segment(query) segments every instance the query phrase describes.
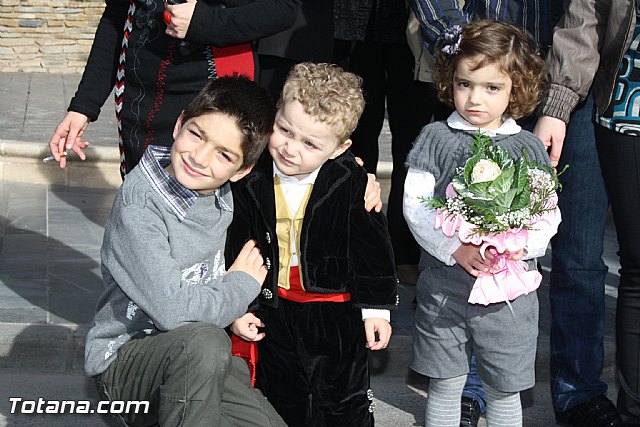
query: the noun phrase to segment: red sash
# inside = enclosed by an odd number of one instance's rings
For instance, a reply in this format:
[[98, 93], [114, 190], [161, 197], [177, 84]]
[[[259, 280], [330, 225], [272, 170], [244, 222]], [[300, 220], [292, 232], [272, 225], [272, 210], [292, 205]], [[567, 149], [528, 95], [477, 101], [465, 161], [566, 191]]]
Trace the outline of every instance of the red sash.
[[216, 70], [218, 76], [228, 76], [236, 73], [247, 76], [254, 81], [254, 58], [250, 42], [244, 44], [234, 45], [222, 48], [211, 46], [214, 58]]
[[247, 342], [235, 335], [231, 335], [232, 349], [231, 347], [232, 356], [237, 356], [243, 358], [248, 365], [252, 387], [255, 385], [256, 368], [258, 360], [258, 342]]
[[308, 292], [303, 289], [300, 282], [299, 270], [298, 266], [292, 266], [290, 269], [290, 275], [289, 279], [290, 289], [278, 288], [278, 294], [281, 298], [300, 303], [317, 302], [345, 302], [350, 300], [350, 293], [322, 293]]
[[[330, 293], [326, 294], [307, 292], [303, 290], [300, 282], [299, 269], [296, 265], [290, 268], [290, 276], [289, 280], [290, 288], [289, 290], [278, 288], [278, 295], [282, 298], [292, 301], [301, 303], [316, 302], [345, 302], [350, 300], [350, 293]], [[232, 346], [232, 355], [243, 358], [246, 362], [249, 368], [252, 386], [255, 382], [256, 367], [258, 360], [258, 342], [247, 342], [232, 334], [231, 338]]]

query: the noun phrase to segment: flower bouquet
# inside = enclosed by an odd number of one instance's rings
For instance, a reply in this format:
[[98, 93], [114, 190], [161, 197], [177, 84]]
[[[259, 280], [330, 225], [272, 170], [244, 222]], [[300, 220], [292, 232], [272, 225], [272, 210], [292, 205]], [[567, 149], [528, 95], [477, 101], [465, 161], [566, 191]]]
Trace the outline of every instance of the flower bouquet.
[[526, 248], [529, 238], [529, 231], [548, 226], [555, 226], [559, 222], [556, 189], [560, 188], [557, 173], [553, 168], [528, 159], [527, 152], [515, 159], [504, 149], [495, 145], [488, 136], [478, 133], [474, 137], [471, 147], [474, 153], [456, 172], [446, 190], [446, 200], [426, 199], [421, 200], [432, 208], [436, 208], [435, 228], [441, 228], [444, 234], [450, 237], [457, 233], [462, 242], [480, 245], [480, 251], [483, 257], [488, 249], [493, 256], [488, 272], [481, 272], [474, 284], [468, 302], [487, 305], [493, 303], [510, 301], [539, 287], [542, 278], [538, 270], [528, 271], [527, 262], [512, 260], [509, 254]]

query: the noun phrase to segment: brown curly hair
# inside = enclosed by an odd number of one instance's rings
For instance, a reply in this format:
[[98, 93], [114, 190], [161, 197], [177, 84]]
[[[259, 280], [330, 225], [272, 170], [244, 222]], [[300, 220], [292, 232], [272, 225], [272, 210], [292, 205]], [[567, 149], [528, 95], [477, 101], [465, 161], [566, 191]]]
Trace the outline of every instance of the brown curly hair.
[[295, 65], [290, 72], [284, 85], [278, 105], [279, 108], [284, 102], [297, 101], [302, 104], [304, 112], [318, 121], [330, 125], [340, 143], [347, 140], [356, 127], [365, 105], [362, 89], [362, 80], [359, 76], [343, 70], [337, 65], [325, 63], [311, 63], [307, 62]]
[[533, 113], [540, 100], [540, 96], [545, 87], [545, 64], [539, 53], [535, 40], [525, 31], [513, 25], [493, 20], [484, 19], [470, 22], [462, 30], [458, 52], [448, 55], [439, 47], [436, 53], [436, 67], [433, 76], [440, 100], [453, 106], [453, 79], [459, 63], [462, 59], [479, 58], [472, 70], [476, 70], [488, 65], [495, 64], [505, 73], [511, 77], [512, 87], [508, 106], [504, 114], [517, 119], [527, 116]]

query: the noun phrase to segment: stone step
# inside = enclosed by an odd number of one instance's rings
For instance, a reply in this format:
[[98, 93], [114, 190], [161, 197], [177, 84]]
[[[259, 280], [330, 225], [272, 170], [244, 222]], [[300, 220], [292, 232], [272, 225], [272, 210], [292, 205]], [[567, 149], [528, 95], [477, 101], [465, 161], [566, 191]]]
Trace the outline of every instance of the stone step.
[[[63, 185], [73, 187], [98, 188], [117, 188], [122, 182], [119, 172], [119, 153], [117, 147], [110, 147], [101, 145], [88, 147], [85, 151], [87, 158], [84, 162], [74, 154], [69, 155], [66, 169], [61, 169], [56, 161], [43, 162], [42, 159], [50, 155], [48, 146], [41, 143], [0, 139], [0, 181], [40, 184]], [[377, 175], [378, 179], [386, 179], [391, 177], [392, 163], [383, 161], [378, 164]]]

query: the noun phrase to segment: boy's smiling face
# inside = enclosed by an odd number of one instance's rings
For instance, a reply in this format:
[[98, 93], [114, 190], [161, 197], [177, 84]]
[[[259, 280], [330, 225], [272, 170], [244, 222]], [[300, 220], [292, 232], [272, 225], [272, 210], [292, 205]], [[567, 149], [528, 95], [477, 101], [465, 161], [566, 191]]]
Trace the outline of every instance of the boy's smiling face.
[[301, 103], [297, 101], [286, 101], [279, 108], [275, 118], [274, 131], [269, 139], [268, 149], [278, 170], [287, 175], [302, 179], [318, 168], [328, 160], [335, 158], [344, 152], [351, 144], [350, 140], [339, 143], [335, 133], [331, 126], [317, 120], [305, 112]]
[[240, 169], [243, 162], [243, 155], [242, 146], [243, 136], [235, 119], [225, 114], [213, 112], [189, 119], [186, 123], [182, 123], [182, 115], [178, 120], [173, 132], [174, 142], [171, 151], [171, 165], [167, 168], [167, 172], [175, 177], [177, 181], [185, 187], [208, 195], [228, 181], [237, 181], [247, 174], [252, 168]]

